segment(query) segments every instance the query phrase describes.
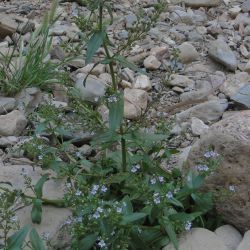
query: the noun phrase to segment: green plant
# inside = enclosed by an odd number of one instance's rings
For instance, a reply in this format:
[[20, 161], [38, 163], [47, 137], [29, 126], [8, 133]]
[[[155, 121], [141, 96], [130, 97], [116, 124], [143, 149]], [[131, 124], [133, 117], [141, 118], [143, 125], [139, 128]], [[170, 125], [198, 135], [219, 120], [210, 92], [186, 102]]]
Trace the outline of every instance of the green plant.
[[[167, 172], [162, 169], [162, 161], [171, 155], [174, 151], [166, 149], [164, 141], [168, 137], [161, 134], [150, 134], [139, 131], [136, 127], [127, 125], [123, 118], [124, 102], [123, 92], [119, 88], [119, 78], [114, 67], [128, 67], [136, 71], [142, 71], [121, 55], [149, 29], [156, 19], [161, 9], [161, 3], [155, 6], [155, 14], [149, 18], [140, 18], [126, 44], [120, 44], [114, 48], [111, 43], [106, 32], [106, 27], [103, 14], [105, 10], [112, 10], [111, 1], [89, 1], [87, 5], [97, 18], [97, 23], [92, 32], [88, 32], [89, 38], [87, 42], [86, 63], [90, 63], [97, 50], [102, 46], [105, 51], [105, 57], [94, 64], [93, 68], [100, 63], [108, 65], [112, 80], [112, 86], [107, 90], [106, 103], [109, 110], [109, 126], [96, 135], [92, 145], [102, 149], [103, 153], [101, 159], [90, 166], [88, 170], [84, 169], [72, 178], [68, 179], [67, 186], [69, 190], [66, 198], [69, 206], [74, 206], [74, 218], [67, 223], [72, 225], [73, 243], [73, 249], [139, 249], [143, 245], [144, 249], [159, 249], [171, 241], [178, 250], [177, 234], [185, 229], [190, 229], [192, 223], [198, 225], [203, 223], [202, 216], [212, 208], [212, 197], [210, 193], [204, 194], [199, 191], [206, 175], [209, 171], [205, 168], [199, 168], [200, 173], [189, 172], [186, 178], [177, 170]], [[208, 169], [213, 168], [217, 163], [217, 159], [215, 161], [206, 165]], [[142, 29], [142, 33], [138, 31], [138, 27]]]
[[[31, 87], [35, 86], [43, 89], [48, 88], [49, 84], [62, 82], [65, 78], [65, 73], [60, 71], [65, 62], [55, 63], [51, 62], [48, 58], [52, 43], [52, 37], [49, 37], [49, 30], [55, 19], [55, 12], [57, 5], [57, 1], [54, 1], [52, 5], [50, 13], [46, 15], [40, 27], [32, 34], [27, 48], [25, 48], [21, 36], [11, 51], [6, 55], [1, 54], [0, 63], [0, 91], [8, 95], [12, 95], [27, 87]], [[17, 53], [18, 57], [15, 57]]]

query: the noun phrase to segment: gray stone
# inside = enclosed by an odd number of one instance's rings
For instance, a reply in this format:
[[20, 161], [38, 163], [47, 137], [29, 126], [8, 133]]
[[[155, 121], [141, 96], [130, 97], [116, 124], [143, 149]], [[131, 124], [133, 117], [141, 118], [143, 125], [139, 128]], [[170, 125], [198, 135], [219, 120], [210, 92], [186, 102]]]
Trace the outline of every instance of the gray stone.
[[199, 56], [199, 54], [192, 44], [188, 43], [189, 42], [184, 42], [178, 47], [180, 51], [179, 57], [182, 63], [189, 63], [198, 60]]
[[[188, 232], [184, 233], [180, 236], [179, 243], [179, 249], [177, 250], [228, 250], [224, 243], [215, 233], [203, 228], [193, 228]], [[172, 243], [163, 248], [163, 250], [175, 250], [175, 248]]]
[[184, 0], [184, 2], [187, 6], [194, 7], [213, 7], [217, 6], [221, 3], [220, 0]]
[[246, 2], [245, 0], [241, 6], [242, 11], [247, 13], [250, 12], [250, 0], [246, 0]]
[[87, 75], [83, 73], [79, 73], [80, 77], [76, 79], [75, 85], [76, 89], [78, 89], [82, 98], [93, 103], [97, 102], [100, 97], [104, 96], [105, 92], [105, 84], [100, 80], [94, 76], [90, 75], [88, 77], [85, 83], [85, 87], [84, 85], [84, 81], [86, 76]]
[[244, 71], [248, 73], [249, 75], [250, 73], [250, 59], [247, 64], [245, 66]]
[[227, 43], [220, 39], [213, 41], [210, 43], [208, 53], [211, 58], [220, 63], [230, 70], [235, 71], [238, 65], [238, 63], [235, 55]]
[[220, 91], [226, 95], [226, 96], [231, 97], [235, 95], [239, 90], [241, 88], [245, 86], [250, 80], [250, 75], [246, 72], [239, 72], [239, 73], [227, 76], [227, 80], [220, 86]]
[[18, 109], [23, 111], [24, 112], [29, 113], [33, 111], [34, 111], [34, 109], [38, 107], [38, 106], [41, 102], [43, 97], [43, 94], [40, 89], [39, 89], [35, 87], [33, 87], [24, 89], [19, 93], [15, 96], [15, 97], [17, 101], [17, 105]]
[[234, 226], [228, 225], [223, 225], [215, 230], [215, 234], [224, 242], [228, 249], [229, 250], [233, 250], [237, 249], [237, 248], [240, 243], [242, 239], [242, 237], [238, 230], [233, 227]]
[[247, 108], [250, 108], [250, 84], [248, 84], [243, 87], [239, 89], [239, 90], [235, 95], [230, 98], [237, 103], [242, 105]]
[[213, 100], [202, 103], [192, 107], [176, 115], [176, 118], [177, 122], [182, 122], [191, 119], [192, 117], [196, 117], [206, 123], [211, 122], [218, 121], [221, 116], [222, 116], [223, 112], [227, 109], [228, 105], [228, 104], [227, 100], [223, 100], [219, 99], [221, 100]]
[[249, 183], [250, 175], [249, 167], [250, 157], [250, 110], [238, 112], [212, 125], [207, 133], [201, 136], [200, 140], [196, 141], [191, 150], [185, 168], [192, 169], [198, 164], [197, 159], [204, 159], [204, 153], [211, 148], [223, 157], [223, 158], [219, 165], [214, 172], [214, 173], [207, 177], [204, 184], [204, 190], [214, 192], [221, 190], [224, 192], [228, 192], [229, 195], [225, 197], [218, 197], [215, 202], [215, 206], [217, 211], [223, 218], [225, 222], [234, 226], [241, 231], [245, 231], [250, 229], [250, 206], [249, 199], [250, 181]]
[[132, 28], [137, 21], [137, 18], [135, 14], [132, 13], [125, 16], [125, 24], [126, 28]]
[[2, 114], [6, 114], [8, 112], [13, 110], [14, 108], [15, 110], [16, 104], [16, 100], [13, 98], [1, 97], [0, 95], [0, 115]]
[[250, 248], [250, 230], [246, 232], [245, 232], [243, 240], [242, 240], [237, 249], [238, 250], [249, 250]]
[[0, 115], [0, 136], [9, 136], [20, 135], [23, 131], [25, 128], [27, 124], [27, 120], [25, 116], [19, 111], [17, 110], [15, 110], [5, 115]]

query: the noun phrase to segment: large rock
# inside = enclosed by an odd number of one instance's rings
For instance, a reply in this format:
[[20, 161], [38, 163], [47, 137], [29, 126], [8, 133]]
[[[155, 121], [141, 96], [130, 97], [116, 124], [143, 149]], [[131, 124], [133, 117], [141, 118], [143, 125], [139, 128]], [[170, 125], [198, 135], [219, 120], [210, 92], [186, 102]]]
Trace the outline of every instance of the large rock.
[[248, 231], [244, 234], [244, 238], [243, 239], [239, 245], [237, 249], [238, 250], [249, 250], [250, 248], [250, 231]]
[[147, 107], [147, 103], [148, 95], [146, 91], [138, 89], [132, 89], [126, 88], [124, 91], [124, 117], [128, 119], [136, 119], [140, 117], [146, 109]]
[[231, 49], [228, 44], [221, 39], [216, 39], [218, 40], [213, 41], [210, 43], [208, 53], [211, 58], [220, 63], [230, 70], [235, 71], [238, 65], [238, 63], [236, 57], [234, 53]]
[[80, 94], [83, 99], [94, 103], [95, 102], [101, 97], [103, 97], [105, 93], [105, 84], [100, 80], [94, 76], [90, 75], [88, 76], [84, 86], [84, 81], [86, 76], [87, 75], [83, 73], [79, 73], [80, 77], [78, 77], [75, 83], [75, 87], [79, 90]]
[[223, 99], [219, 99], [221, 100], [213, 100], [202, 103], [192, 107], [176, 115], [176, 118], [177, 122], [183, 122], [192, 118], [193, 117], [199, 118], [201, 120], [206, 123], [216, 121], [222, 116], [223, 112], [227, 109], [228, 105], [228, 104], [227, 100]]
[[8, 111], [12, 111], [16, 106], [16, 100], [14, 98], [0, 97], [0, 114], [4, 114], [8, 112]]
[[[12, 184], [12, 188], [17, 189], [25, 190], [24, 177], [21, 175], [25, 174], [31, 177], [32, 179], [32, 183], [35, 185], [40, 178], [42, 174], [49, 173], [51, 178], [52, 177], [56, 177], [55, 176], [52, 171], [48, 171], [44, 172], [40, 167], [35, 167], [27, 165], [16, 165], [4, 166], [0, 164], [0, 182], [4, 182], [8, 181]], [[46, 182], [43, 187], [43, 198], [52, 199], [59, 199], [63, 198], [64, 194], [64, 181], [61, 179], [54, 179], [52, 178]], [[28, 190], [24, 192], [28, 195], [33, 195], [33, 193], [29, 190]]]
[[224, 220], [228, 223], [235, 226], [239, 230], [244, 231], [250, 229], [250, 204], [249, 199], [250, 181], [249, 183], [250, 175], [249, 167], [250, 157], [250, 111], [243, 111], [228, 117], [218, 122], [211, 126], [209, 131], [205, 134], [193, 145], [188, 158], [186, 167], [191, 168], [197, 165], [197, 159], [202, 159], [205, 151], [212, 147], [215, 151], [221, 155], [223, 159], [220, 165], [214, 173], [205, 180], [205, 187], [206, 191], [216, 191], [229, 192], [232, 194], [226, 199], [218, 199], [216, 202], [216, 208], [219, 214], [221, 214]]
[[220, 87], [220, 91], [229, 97], [231, 97], [235, 95], [239, 90], [239, 89], [243, 87], [249, 82], [250, 82], [250, 75], [246, 72], [238, 72], [240, 73], [232, 74], [228, 75], [226, 80]]
[[5, 115], [0, 115], [0, 136], [5, 136], [20, 135], [25, 128], [27, 124], [27, 120], [23, 114], [19, 111], [17, 110], [15, 110]]
[[215, 230], [215, 234], [224, 242], [228, 249], [229, 250], [233, 250], [237, 249], [237, 248], [240, 243], [242, 239], [242, 237], [238, 230], [237, 230], [233, 227], [230, 225], [223, 225]]
[[17, 211], [16, 215], [20, 222], [20, 226], [22, 227], [26, 225], [30, 225], [31, 227], [36, 229], [38, 233], [42, 238], [46, 238], [46, 240], [51, 247], [46, 249], [64, 249], [70, 246], [70, 240], [71, 242], [70, 234], [66, 231], [67, 227], [65, 222], [70, 220], [68, 219], [72, 214], [70, 210], [66, 208], [58, 208], [51, 206], [43, 206], [42, 211], [42, 219], [41, 224], [33, 224], [31, 220], [31, 212], [32, 206], [22, 208]]
[[[184, 234], [180, 237], [179, 242], [179, 249], [177, 250], [228, 250], [223, 241], [214, 233], [206, 229], [202, 228], [192, 228], [191, 231]], [[172, 243], [168, 245], [162, 250], [175, 250], [175, 249]]]
[[250, 107], [250, 84], [248, 84], [246, 85], [240, 89], [239, 90], [235, 95], [231, 97], [232, 100], [239, 104], [244, 106], [245, 107], [249, 109]]
[[174, 4], [180, 3], [184, 3], [188, 6], [193, 7], [212, 7], [217, 6], [221, 3], [220, 0], [171, 0], [171, 3], [176, 3]]

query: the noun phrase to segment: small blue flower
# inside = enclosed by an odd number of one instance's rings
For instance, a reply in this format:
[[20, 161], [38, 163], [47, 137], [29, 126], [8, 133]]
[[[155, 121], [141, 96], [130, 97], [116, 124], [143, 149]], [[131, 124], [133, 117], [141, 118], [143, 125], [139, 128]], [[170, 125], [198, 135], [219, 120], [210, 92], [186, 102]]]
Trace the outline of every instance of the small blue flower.
[[155, 204], [160, 204], [161, 200], [160, 202], [160, 197], [159, 193], [154, 193], [153, 195], [153, 199]]
[[102, 185], [101, 190], [101, 192], [105, 193], [105, 191], [106, 193], [108, 189], [107, 188], [105, 185]]
[[166, 195], [166, 196], [168, 199], [172, 199], [173, 198], [173, 194], [170, 190]]
[[75, 193], [76, 196], [81, 196], [82, 192], [79, 190], [78, 189]]
[[150, 181], [150, 182], [152, 185], [156, 184], [157, 181], [156, 178], [152, 178]]
[[219, 154], [214, 151], [207, 151], [206, 153], [205, 151], [204, 157], [207, 158], [215, 158], [219, 156]]
[[206, 172], [209, 171], [209, 167], [206, 165], [200, 165], [196, 166], [196, 168], [197, 170], [202, 172], [202, 171]]
[[158, 178], [160, 183], [163, 183], [165, 181], [163, 176], [159, 176]]
[[189, 221], [187, 221], [185, 225], [185, 229], [186, 231], [190, 231], [191, 227], [192, 227], [192, 223]]
[[232, 192], [236, 192], [236, 187], [234, 185], [230, 185], [229, 188], [230, 191]]

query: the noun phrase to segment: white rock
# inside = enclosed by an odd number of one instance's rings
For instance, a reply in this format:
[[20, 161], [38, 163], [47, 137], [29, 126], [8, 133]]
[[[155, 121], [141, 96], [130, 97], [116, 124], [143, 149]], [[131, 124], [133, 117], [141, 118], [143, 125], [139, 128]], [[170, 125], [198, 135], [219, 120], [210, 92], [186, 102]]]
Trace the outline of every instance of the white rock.
[[136, 79], [135, 83], [133, 87], [133, 88], [145, 90], [147, 91], [151, 89], [152, 87], [151, 81], [150, 80], [148, 76], [146, 75], [139, 75]]
[[155, 70], [159, 68], [160, 68], [161, 64], [161, 63], [155, 56], [152, 55], [148, 56], [146, 59], [145, 57], [144, 64], [145, 68], [151, 70]]
[[27, 124], [27, 120], [25, 116], [19, 111], [17, 110], [15, 110], [5, 115], [0, 115], [0, 136], [7, 136], [20, 135], [25, 128]]
[[148, 95], [146, 91], [138, 89], [132, 89], [126, 88], [124, 91], [124, 117], [128, 119], [135, 119], [139, 118], [146, 109], [147, 107], [147, 103]]
[[[192, 228], [191, 231], [184, 234], [180, 237], [179, 242], [179, 249], [177, 250], [228, 250], [223, 241], [214, 233], [206, 229], [202, 228]], [[165, 250], [175, 250], [175, 249], [172, 243], [162, 249]]]
[[244, 238], [243, 239], [239, 245], [237, 249], [238, 250], [249, 250], [250, 248], [250, 230], [248, 231], [244, 234]]
[[201, 120], [195, 117], [192, 117], [191, 122], [191, 129], [193, 134], [197, 136], [199, 136], [205, 133], [209, 128], [209, 126], [208, 126]]
[[189, 63], [198, 60], [199, 56], [199, 54], [192, 44], [188, 43], [189, 42], [184, 42], [178, 47], [180, 51], [179, 57], [182, 63]]
[[242, 237], [238, 230], [236, 230], [233, 226], [229, 225], [223, 225], [215, 230], [215, 234], [224, 242], [228, 249], [229, 250], [233, 250], [237, 249], [237, 247], [240, 243], [242, 239]]

